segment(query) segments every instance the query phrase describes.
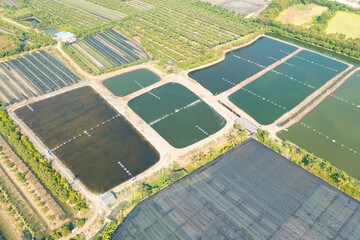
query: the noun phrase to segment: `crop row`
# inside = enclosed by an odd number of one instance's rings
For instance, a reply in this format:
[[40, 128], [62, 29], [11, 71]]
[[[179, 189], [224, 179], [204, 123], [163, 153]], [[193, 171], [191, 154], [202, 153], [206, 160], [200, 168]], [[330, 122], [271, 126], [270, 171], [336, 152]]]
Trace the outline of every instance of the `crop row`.
[[154, 8], [154, 6], [148, 3], [146, 3], [142, 1], [138, 0], [133, 0], [135, 1], [130, 1], [126, 3], [131, 6], [140, 10], [148, 10], [152, 8]]
[[53, 91], [73, 84], [74, 83], [79, 81], [79, 77], [77, 76], [61, 63], [53, 58], [51, 55], [43, 51], [38, 51], [40, 52], [24, 55], [7, 61], [0, 64], [0, 100], [2, 103], [9, 104]]
[[170, 60], [174, 61], [178, 63], [204, 55], [214, 47], [229, 42], [256, 31], [258, 25], [251, 21], [219, 9], [215, 10], [199, 2], [183, 0], [183, 1], [170, 0], [166, 1], [156, 0], [143, 0], [143, 1], [156, 7], [144, 12], [139, 12], [136, 16], [132, 16], [119, 23], [118, 29], [127, 36], [140, 38], [141, 43], [150, 55], [151, 58], [163, 62]]
[[104, 18], [95, 14], [78, 9], [53, 0], [33, 0], [31, 2], [32, 6], [38, 10], [41, 14], [40, 18], [48, 22], [52, 21], [58, 24], [65, 24], [69, 25], [73, 27], [81, 28], [85, 29], [104, 24], [110, 21], [110, 19], [107, 20]]
[[9, 208], [8, 208], [11, 214], [11, 211], [20, 222], [23, 227], [27, 229], [33, 237], [36, 233], [42, 233], [47, 227], [32, 206], [28, 203], [26, 199], [20, 192], [14, 184], [5, 173], [1, 167], [0, 170], [0, 194], [2, 202], [7, 204]]
[[71, 6], [75, 8], [78, 8], [88, 12], [92, 14], [108, 20], [110, 21], [112, 20], [116, 20], [122, 18], [126, 16], [126, 14], [116, 11], [111, 10], [98, 5], [86, 1], [80, 0], [60, 0], [60, 1], [70, 5]]
[[135, 43], [127, 39], [123, 36], [113, 30], [107, 30], [107, 31], [88, 37], [82, 40], [67, 46], [65, 46], [65, 51], [85, 70], [91, 73], [97, 73], [135, 62], [142, 59], [147, 59], [147, 56], [141, 48]]

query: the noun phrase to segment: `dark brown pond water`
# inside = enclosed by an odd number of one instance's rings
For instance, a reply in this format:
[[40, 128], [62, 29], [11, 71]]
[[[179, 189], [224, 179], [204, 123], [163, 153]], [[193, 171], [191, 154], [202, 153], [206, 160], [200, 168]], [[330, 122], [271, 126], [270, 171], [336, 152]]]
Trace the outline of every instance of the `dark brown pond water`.
[[[120, 115], [97, 93], [90, 87], [83, 87], [45, 100], [30, 104], [30, 107], [25, 106], [15, 111], [16, 113], [48, 147], [59, 159], [63, 161], [80, 180], [92, 191], [97, 193], [107, 191], [121, 183], [127, 180], [149, 168], [159, 160], [159, 155], [155, 149], [133, 128], [131, 124]], [[118, 163], [119, 161], [123, 167]]]

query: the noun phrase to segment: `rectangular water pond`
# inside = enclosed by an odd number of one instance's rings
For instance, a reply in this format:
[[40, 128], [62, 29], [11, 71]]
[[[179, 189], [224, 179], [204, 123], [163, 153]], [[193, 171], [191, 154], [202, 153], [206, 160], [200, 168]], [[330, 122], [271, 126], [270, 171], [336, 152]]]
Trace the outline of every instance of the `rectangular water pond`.
[[297, 47], [272, 39], [272, 38], [263, 37], [248, 46], [227, 53], [224, 60], [219, 63], [206, 68], [194, 71], [188, 75], [215, 95], [219, 94], [231, 88], [257, 73], [293, 52], [297, 50]]
[[147, 87], [159, 81], [160, 81], [160, 77], [151, 71], [147, 69], [139, 69], [127, 73], [121, 74], [117, 76], [107, 79], [103, 81], [103, 85], [116, 96], [121, 97], [125, 96], [142, 89]]
[[175, 148], [184, 148], [205, 138], [217, 132], [226, 125], [226, 120], [212, 108], [204, 102], [196, 95], [182, 85], [175, 83], [169, 83], [156, 88], [149, 92], [132, 99], [128, 104], [139, 116], [163, 137], [168, 142]]
[[229, 96], [229, 100], [256, 120], [259, 124], [266, 125], [271, 124], [284, 114], [302, 102], [306, 98], [337, 75], [349, 67], [345, 64], [327, 57], [309, 51], [303, 50], [285, 62], [276, 67], [231, 95]]
[[78, 179], [82, 181], [89, 190], [97, 193], [106, 191], [142, 172], [157, 162], [159, 158], [157, 151], [119, 114], [97, 93], [90, 87], [83, 87], [76, 90], [70, 91], [63, 94], [22, 107], [15, 112], [47, 146], [58, 158], [62, 160]]
[[360, 178], [360, 111], [360, 71], [354, 74], [340, 87], [297, 123], [292, 126], [286, 131], [279, 132], [278, 136], [283, 139], [287, 139], [299, 146], [331, 163], [333, 165], [343, 170], [355, 178]]

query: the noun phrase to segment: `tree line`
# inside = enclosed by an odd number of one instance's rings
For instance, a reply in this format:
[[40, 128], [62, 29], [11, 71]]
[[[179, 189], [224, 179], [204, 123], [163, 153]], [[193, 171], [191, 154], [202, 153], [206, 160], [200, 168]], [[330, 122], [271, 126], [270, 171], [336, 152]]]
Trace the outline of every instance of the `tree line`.
[[85, 211], [89, 209], [88, 205], [80, 195], [80, 194], [73, 190], [66, 180], [60, 176], [60, 174], [53, 169], [51, 163], [35, 150], [31, 142], [19, 130], [18, 126], [14, 124], [12, 120], [9, 117], [5, 109], [0, 109], [0, 133], [18, 155], [28, 166], [35, 174], [37, 177], [49, 191], [52, 195], [61, 201], [68, 204], [73, 205], [73, 212]]
[[[258, 18], [257, 21], [264, 24], [268, 27], [268, 31], [271, 32], [294, 38], [310, 43], [353, 57], [360, 58], [360, 38], [353, 39], [349, 38], [346, 39], [344, 34], [327, 34], [325, 30], [327, 27], [328, 21], [339, 11], [345, 11], [360, 14], [360, 10], [354, 9], [334, 1], [316, 0], [273, 0]], [[307, 28], [290, 24], [283, 24], [276, 20], [276, 17], [284, 10], [292, 6], [300, 4], [306, 5], [312, 3], [328, 7], [328, 10], [323, 13], [315, 19], [311, 27]]]

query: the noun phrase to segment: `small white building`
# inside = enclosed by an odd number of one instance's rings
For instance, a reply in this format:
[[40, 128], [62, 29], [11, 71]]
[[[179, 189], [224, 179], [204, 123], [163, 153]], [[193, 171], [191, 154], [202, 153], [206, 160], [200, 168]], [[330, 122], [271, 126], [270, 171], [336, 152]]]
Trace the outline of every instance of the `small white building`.
[[60, 32], [52, 35], [53, 38], [57, 41], [61, 41], [65, 42], [72, 43], [76, 41], [76, 37], [75, 34], [74, 34], [70, 32], [64, 31], [65, 32]]

